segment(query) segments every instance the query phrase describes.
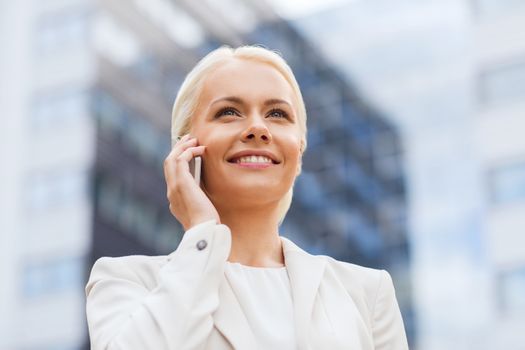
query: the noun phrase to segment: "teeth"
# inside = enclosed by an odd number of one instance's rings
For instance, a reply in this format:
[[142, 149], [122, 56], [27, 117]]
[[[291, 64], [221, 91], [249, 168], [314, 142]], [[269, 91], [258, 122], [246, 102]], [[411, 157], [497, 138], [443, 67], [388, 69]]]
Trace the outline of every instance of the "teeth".
[[250, 156], [245, 156], [238, 158], [236, 162], [239, 163], [270, 163], [273, 161], [269, 158], [264, 156], [257, 156], [254, 155]]

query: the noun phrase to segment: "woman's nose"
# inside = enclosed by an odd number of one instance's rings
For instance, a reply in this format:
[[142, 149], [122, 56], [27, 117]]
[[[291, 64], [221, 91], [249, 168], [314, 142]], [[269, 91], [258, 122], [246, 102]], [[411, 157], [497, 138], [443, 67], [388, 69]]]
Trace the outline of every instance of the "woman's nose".
[[247, 141], [254, 141], [258, 142], [261, 141], [265, 143], [269, 143], [272, 139], [271, 133], [265, 124], [260, 122], [253, 122], [250, 126], [246, 128], [242, 135], [242, 140], [246, 142]]

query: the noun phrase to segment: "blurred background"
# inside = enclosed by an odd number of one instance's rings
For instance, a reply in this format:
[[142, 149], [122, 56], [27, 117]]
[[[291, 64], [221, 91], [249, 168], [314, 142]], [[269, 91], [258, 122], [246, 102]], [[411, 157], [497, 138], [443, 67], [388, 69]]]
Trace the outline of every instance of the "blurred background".
[[336, 0], [326, 1], [230, 0], [45, 0], [0, 1], [0, 349], [88, 349], [84, 288], [92, 265], [98, 257], [137, 254], [166, 254], [175, 249], [184, 231], [168, 211], [162, 163], [170, 148], [170, 110], [179, 85], [197, 60], [219, 45], [260, 44], [280, 52], [295, 71], [307, 105], [309, 131], [303, 171], [296, 184], [294, 202], [280, 232], [308, 251], [391, 272], [412, 349], [525, 349], [525, 0]]

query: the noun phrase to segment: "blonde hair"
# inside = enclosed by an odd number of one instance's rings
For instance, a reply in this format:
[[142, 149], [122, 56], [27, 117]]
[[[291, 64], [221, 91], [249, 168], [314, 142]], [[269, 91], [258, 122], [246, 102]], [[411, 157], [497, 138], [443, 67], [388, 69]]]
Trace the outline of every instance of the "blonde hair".
[[[279, 53], [259, 46], [242, 46], [237, 48], [233, 48], [226, 46], [222, 46], [208, 54], [198, 62], [196, 66], [189, 72], [179, 90], [173, 106], [172, 115], [171, 140], [173, 146], [176, 142], [178, 137], [189, 133], [191, 126], [191, 118], [197, 107], [202, 90], [204, 81], [209, 74], [227, 61], [235, 58], [259, 62], [270, 65], [278, 71], [290, 85], [295, 95], [297, 102], [297, 118], [302, 132], [301, 147], [301, 153], [305, 150], [307, 145], [306, 136], [307, 129], [306, 124], [306, 111], [300, 88], [290, 67]], [[279, 225], [283, 221], [290, 207], [293, 195], [293, 183], [291, 188], [279, 203], [279, 210], [280, 216]]]

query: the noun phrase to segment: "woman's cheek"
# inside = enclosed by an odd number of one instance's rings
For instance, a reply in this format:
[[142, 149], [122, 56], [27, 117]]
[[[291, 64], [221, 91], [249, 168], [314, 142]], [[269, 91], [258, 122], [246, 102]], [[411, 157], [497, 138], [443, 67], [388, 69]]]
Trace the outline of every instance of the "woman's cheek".
[[290, 142], [290, 148], [297, 157], [298, 158], [300, 158], [301, 154], [302, 144], [301, 138], [297, 137], [293, 137], [295, 138]]

